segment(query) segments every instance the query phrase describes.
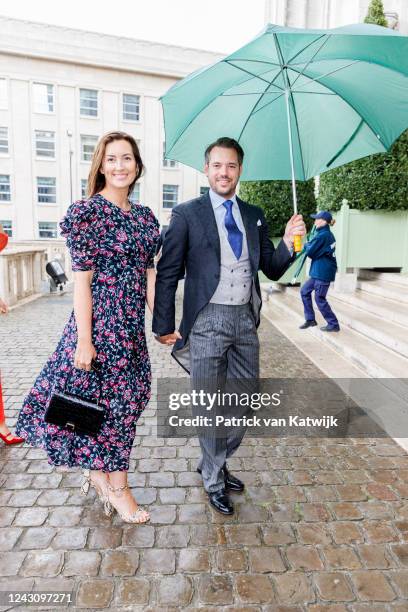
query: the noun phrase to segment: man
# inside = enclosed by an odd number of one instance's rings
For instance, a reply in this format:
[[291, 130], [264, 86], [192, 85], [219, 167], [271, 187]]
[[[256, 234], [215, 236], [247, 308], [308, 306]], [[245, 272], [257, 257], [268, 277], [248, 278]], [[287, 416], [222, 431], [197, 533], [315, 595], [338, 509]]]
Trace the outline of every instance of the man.
[[[258, 277], [259, 268], [269, 279], [278, 280], [293, 261], [293, 238], [295, 234], [305, 235], [305, 225], [300, 215], [293, 216], [287, 224], [284, 237], [276, 249], [268, 237], [268, 229], [262, 209], [243, 202], [236, 195], [236, 189], [242, 170], [244, 151], [235, 140], [223, 136], [209, 146], [205, 153], [205, 170], [210, 186], [209, 194], [174, 207], [157, 269], [156, 292], [153, 321], [153, 331], [161, 344], [174, 345], [173, 355], [190, 374], [193, 388], [201, 388], [202, 381], [216, 381], [222, 386], [230, 379], [257, 379], [259, 375], [259, 345], [256, 329], [260, 321], [261, 295]], [[222, 514], [233, 514], [233, 507], [227, 491], [243, 492], [244, 484], [227, 470], [226, 461], [239, 446], [246, 428], [238, 428], [220, 438], [212, 432], [199, 432], [202, 457], [198, 467], [211, 505]], [[175, 330], [175, 297], [178, 281], [185, 271], [183, 314], [179, 332]]]

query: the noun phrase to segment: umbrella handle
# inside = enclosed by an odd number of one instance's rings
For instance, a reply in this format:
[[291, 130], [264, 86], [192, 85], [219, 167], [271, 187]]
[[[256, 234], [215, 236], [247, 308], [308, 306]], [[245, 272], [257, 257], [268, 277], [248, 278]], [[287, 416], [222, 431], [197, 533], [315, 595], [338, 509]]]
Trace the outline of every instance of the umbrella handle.
[[294, 238], [294, 252], [296, 253], [300, 253], [302, 250], [302, 236], [298, 235], [295, 235]]

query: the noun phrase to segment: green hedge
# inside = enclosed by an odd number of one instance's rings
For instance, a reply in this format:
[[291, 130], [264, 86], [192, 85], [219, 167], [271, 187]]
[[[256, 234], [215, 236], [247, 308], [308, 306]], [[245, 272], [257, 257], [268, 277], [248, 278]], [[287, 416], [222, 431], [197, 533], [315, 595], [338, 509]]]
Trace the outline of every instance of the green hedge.
[[[268, 223], [271, 236], [282, 236], [287, 222], [293, 214], [292, 185], [290, 181], [252, 181], [250, 182], [241, 182], [240, 187], [239, 194], [242, 199], [252, 204], [260, 206], [263, 210]], [[311, 227], [312, 221], [308, 215], [316, 211], [316, 201], [314, 193], [314, 179], [308, 181], [302, 182], [297, 182], [297, 188], [298, 210], [303, 216], [308, 226]]]

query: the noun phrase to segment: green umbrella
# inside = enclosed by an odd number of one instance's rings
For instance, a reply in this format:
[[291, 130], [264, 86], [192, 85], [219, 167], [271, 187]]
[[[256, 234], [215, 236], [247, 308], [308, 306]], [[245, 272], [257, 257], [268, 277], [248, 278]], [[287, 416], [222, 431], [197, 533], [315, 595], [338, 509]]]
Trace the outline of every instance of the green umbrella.
[[308, 30], [277, 26], [269, 24], [256, 38], [240, 49], [213, 65], [195, 72], [173, 86], [161, 99], [163, 105], [166, 139], [165, 156], [201, 170], [203, 166], [203, 152], [207, 145], [221, 136], [229, 136], [239, 141], [246, 153], [242, 180], [292, 180], [294, 209], [297, 213], [296, 180], [304, 180], [361, 157], [388, 150], [394, 141], [408, 126], [408, 38], [390, 29], [368, 24], [359, 24], [328, 30]]

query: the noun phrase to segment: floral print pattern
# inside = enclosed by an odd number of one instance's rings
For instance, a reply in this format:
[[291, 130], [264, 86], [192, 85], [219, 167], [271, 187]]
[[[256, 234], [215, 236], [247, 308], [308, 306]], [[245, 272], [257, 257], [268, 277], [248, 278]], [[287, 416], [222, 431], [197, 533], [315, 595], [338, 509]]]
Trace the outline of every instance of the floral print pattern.
[[[130, 453], [136, 431], [136, 422], [150, 399], [151, 372], [145, 332], [146, 269], [152, 267], [159, 234], [159, 223], [148, 207], [133, 204], [130, 211], [126, 212], [98, 194], [87, 200], [80, 200], [71, 205], [60, 225], [70, 251], [73, 271], [93, 270], [91, 287], [93, 308], [92, 319], [93, 341], [101, 367], [100, 373], [74, 369], [73, 362], [77, 339], [76, 316], [72, 313], [55, 351], [45, 365], [26, 398], [19, 416], [16, 430], [28, 443], [46, 449], [51, 464], [58, 465], [75, 466], [108, 472], [128, 470]], [[104, 422], [97, 438], [76, 434], [44, 422], [44, 415], [53, 391], [76, 394], [86, 399], [99, 400], [105, 411]]]

